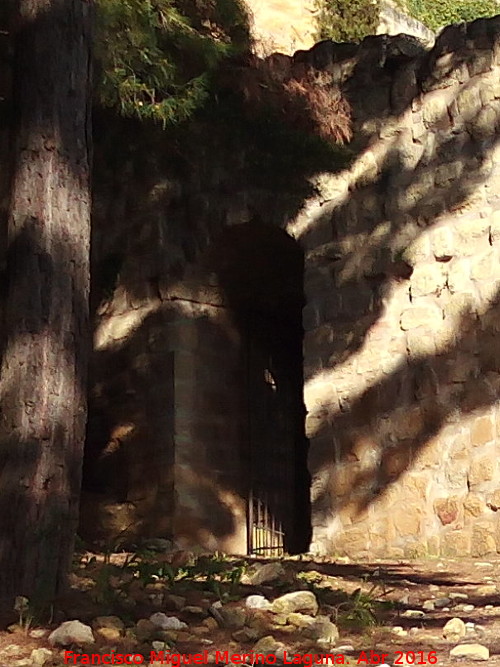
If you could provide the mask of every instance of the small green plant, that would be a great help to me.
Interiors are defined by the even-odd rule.
[[[204,579],[206,587],[222,601],[227,601],[235,598],[235,594],[240,583],[246,568],[245,564],[239,562],[235,563],[226,558],[223,554],[217,553],[209,557],[200,557],[196,563],[191,569],[192,575]]]

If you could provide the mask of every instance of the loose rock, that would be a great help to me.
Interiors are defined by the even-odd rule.
[[[406,618],[415,619],[417,618],[421,618],[425,616],[424,612],[420,610],[415,610],[409,609],[407,610],[401,614],[401,617]]]
[[[461,644],[451,649],[450,653],[450,657],[455,658],[466,658],[477,661],[484,661],[488,660],[490,656],[488,647],[478,644]]]
[[[280,562],[271,562],[264,564],[255,564],[241,579],[242,583],[257,586],[274,581],[278,580],[284,577],[286,573]]]
[[[250,609],[259,609],[268,610],[271,608],[271,604],[264,596],[260,595],[251,595],[246,598],[245,603],[246,607]]]
[[[63,622],[63,623],[49,635],[48,641],[53,646],[70,646],[74,644],[78,646],[95,643],[95,641],[91,627],[84,624],[77,620]]]
[[[123,634],[125,627],[123,622],[118,616],[105,616],[101,617],[97,617],[92,623],[92,627],[95,633],[107,641],[113,642],[118,640]]]
[[[182,610],[186,603],[186,598],[176,595],[172,594],[168,594],[164,596],[164,605],[167,610],[178,611]]]
[[[466,627],[464,621],[456,617],[449,620],[445,625],[443,629],[443,637],[449,641],[457,641],[462,638],[466,635]]]
[[[168,616],[162,612],[156,612],[150,616],[149,621],[156,627],[160,628],[164,630],[180,630],[188,627],[186,623],[180,620],[174,616]]]
[[[232,606],[230,607],[224,607],[219,610],[222,620],[224,627],[235,630],[243,629],[247,618],[247,614],[246,610],[239,607]]]
[[[448,606],[451,602],[451,601],[450,597],[439,597],[434,600],[434,604],[436,608],[440,608],[441,609]]]
[[[45,648],[40,648],[36,649],[33,649],[31,653],[30,658],[33,667],[41,667],[52,657],[53,653],[49,650]]]
[[[301,612],[315,616],[318,611],[318,603],[315,595],[310,591],[296,591],[294,592],[288,593],[274,600],[271,607],[271,611],[274,613],[282,613],[289,614],[295,612]]]
[[[279,642],[271,635],[263,637],[253,646],[252,650],[254,653],[271,654],[276,655],[279,659],[283,658],[285,646],[280,642]]]
[[[337,626],[329,620],[331,619],[324,616],[318,616],[312,624],[310,624],[304,628],[303,633],[304,637],[306,637],[327,645],[334,644],[339,638],[339,632]]]

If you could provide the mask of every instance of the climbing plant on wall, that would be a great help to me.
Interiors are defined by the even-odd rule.
[[[379,0],[316,0],[317,34],[318,39],[331,39],[337,42],[360,41],[368,35],[375,34],[379,20]]]
[[[184,120],[199,106],[206,96],[210,74],[221,60],[248,48],[250,37],[248,17],[241,0],[97,0],[96,52],[97,100],[103,106],[116,109],[124,115],[159,121],[165,125]]]
[[[337,42],[348,41],[360,41],[366,36],[375,34],[379,23],[380,0],[316,0],[317,20],[317,37],[321,39],[331,39]],[[500,14],[500,4],[495,0],[395,0],[401,9],[426,25],[430,29],[435,30],[450,24],[470,21],[484,17],[489,17]]]
[[[494,0],[441,0],[437,3],[436,0],[402,0],[401,4],[406,7],[407,11],[414,17],[419,20],[432,30],[436,30],[450,24],[470,21],[484,17],[490,17],[500,13],[500,5]]]

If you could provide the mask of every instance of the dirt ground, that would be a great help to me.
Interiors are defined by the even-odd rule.
[[[459,664],[468,667],[478,663],[470,660],[450,658],[450,649],[460,643],[475,643],[488,647],[490,654],[489,663],[500,664],[500,559],[435,559],[400,562],[377,560],[370,563],[358,563],[344,559],[335,561],[326,559],[313,561],[303,558],[280,561],[293,579],[299,572],[311,580],[323,613],[334,612],[338,593],[349,594],[360,589],[371,599],[386,602],[383,610],[378,613],[376,626],[348,627],[339,624],[340,634],[336,650],[353,664],[377,664],[384,653],[383,663],[390,665],[406,664],[447,666]],[[109,604],[102,606],[88,594],[88,582],[93,579],[86,571],[76,576],[75,581],[86,582],[85,586],[79,585],[62,604],[50,625],[43,626],[31,625],[29,631],[13,628],[17,615],[8,612],[2,619],[0,629],[0,667],[18,667],[36,665],[29,657],[33,649],[44,647],[53,649],[53,656],[45,663],[46,667],[64,664],[60,653],[48,644],[48,632],[64,620],[77,619],[90,624],[94,617],[114,613],[132,626],[140,618],[148,618],[151,613],[161,610],[157,605],[137,604],[132,615],[125,619],[124,608],[110,609]],[[216,650],[244,653],[252,649],[251,643],[234,642],[234,632],[225,628],[213,629],[202,637],[184,636],[175,644],[175,651],[186,653],[200,652],[207,649],[212,656]],[[260,586],[238,586],[238,596],[242,599],[251,594],[261,594],[271,601],[284,593],[283,581],[274,581]],[[457,617],[467,623],[467,635],[458,642],[443,638],[443,628],[447,621]],[[200,604],[200,600],[213,602],[216,598],[195,588],[183,592],[189,605]],[[269,634],[295,651],[300,650],[293,637],[275,629]],[[188,623],[190,631],[194,621],[181,610],[174,615]],[[33,629],[46,630],[44,637],[31,637]],[[431,609],[433,600],[439,608]]]

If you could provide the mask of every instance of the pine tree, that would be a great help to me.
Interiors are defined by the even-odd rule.
[[[64,586],[71,562],[77,519],[86,414],[86,371],[89,342],[88,331],[90,208],[90,131],[91,5],[85,0],[18,0],[15,20],[14,45],[15,117],[12,182],[7,237],[7,302],[4,316],[5,342],[0,378],[1,410],[0,435],[0,587],[3,595],[26,595],[33,605],[47,606]]]

